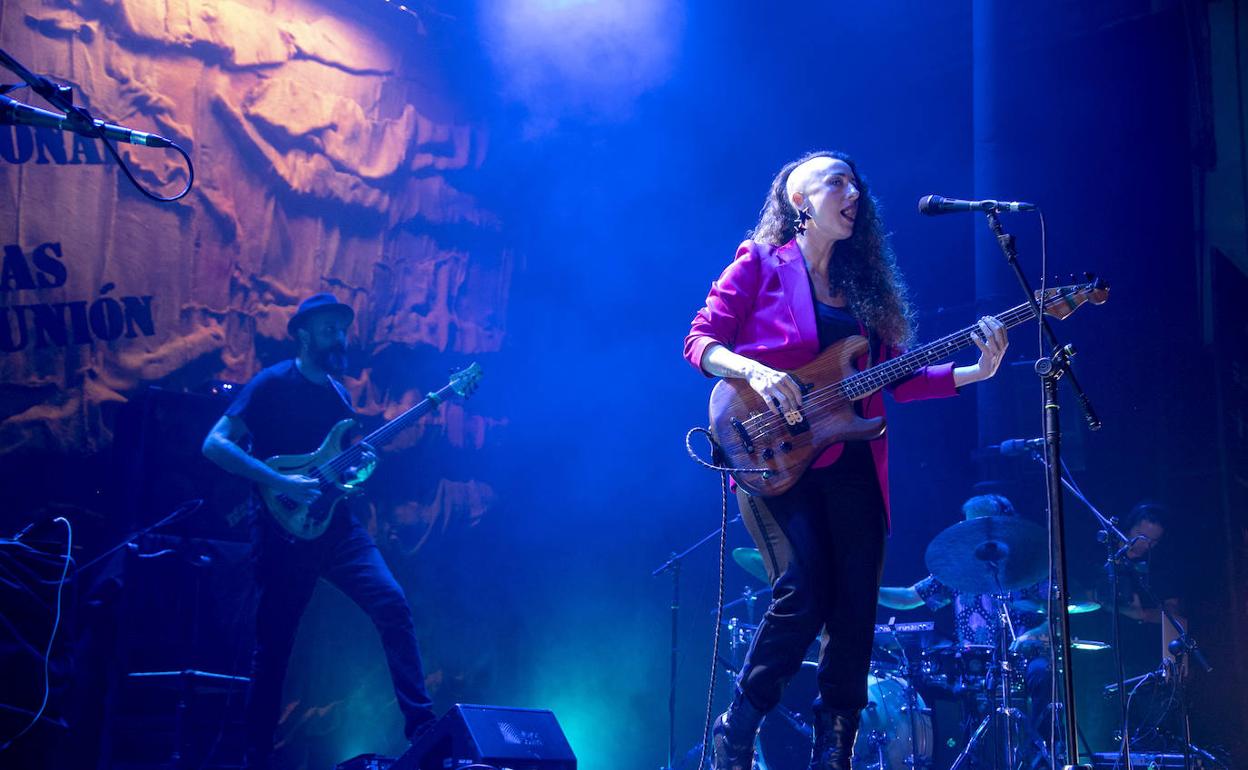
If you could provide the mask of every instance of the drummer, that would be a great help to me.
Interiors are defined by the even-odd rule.
[[[955,638],[958,645],[986,645],[995,647],[1000,641],[1001,619],[993,594],[964,594],[943,583],[932,574],[909,587],[884,587],[880,588],[879,605],[900,610],[916,609],[925,605],[934,611],[952,603],[955,615]],[[1010,617],[1016,635],[1038,627],[1044,622],[1043,609],[1046,601],[1045,581],[1010,593]],[[970,520],[988,516],[1015,516],[1012,503],[1002,495],[989,494],[971,497],[961,506],[964,519]]]
[[[1003,628],[997,600],[992,594],[966,594],[953,589],[931,574],[909,587],[881,587],[878,602],[885,607],[901,610],[916,609],[925,605],[933,611],[952,604],[955,617],[955,641],[960,646],[989,646],[997,650]],[[1033,585],[1009,592],[1007,606],[1015,641],[1032,643],[1025,651],[1031,658],[1026,669],[1026,690],[1031,702],[1030,719],[1034,740],[1044,734],[1043,727],[1050,702],[1050,671],[1047,646],[1047,625],[1044,611],[1047,601],[1047,581],[1043,580]],[[1015,511],[1011,502],[1001,495],[989,494],[972,497],[963,503],[962,512],[966,520],[992,516],[1015,516]],[[1021,645],[1011,645],[1012,649],[1019,650]]]

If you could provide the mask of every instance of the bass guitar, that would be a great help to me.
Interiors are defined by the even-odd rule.
[[[357,424],[354,419],[344,419],[331,428],[319,448],[308,454],[274,456],[264,461],[268,466],[285,475],[303,475],[319,481],[320,496],[310,504],[300,503],[268,486],[260,488],[260,496],[267,511],[292,539],[307,541],[320,537],[328,527],[336,507],[343,499],[359,493],[361,484],[369,477],[374,469],[373,464],[363,462],[364,450],[382,445],[452,396],[467,398],[475,391],[481,376],[480,366],[475,363],[452,375],[447,385],[427,395],[424,399],[346,449],[341,449],[346,433]]]
[[[710,429],[728,468],[761,470],[733,470],[733,478],[749,493],[766,497],[787,492],[822,452],[835,443],[876,439],[886,431],[883,417],[859,418],[852,404],[913,375],[925,366],[936,363],[973,344],[969,336],[977,327],[971,326],[859,372],[853,363],[868,351],[868,339],[855,335],[832,344],[812,362],[789,373],[803,390],[801,407],[782,416],[773,411],[744,379],[722,379],[714,386],[710,399]],[[1037,302],[1046,315],[1063,320],[1084,303],[1102,304],[1108,297],[1108,286],[1089,274],[1087,283],[1063,286],[1036,293]],[[1008,329],[1036,317],[1031,303],[1023,303],[996,316]]]

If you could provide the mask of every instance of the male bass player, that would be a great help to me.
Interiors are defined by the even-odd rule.
[[[253,526],[253,558],[259,595],[251,685],[246,710],[246,767],[270,768],[286,667],[299,621],[319,577],[338,587],[368,614],[380,633],[408,739],[415,739],[432,725],[434,716],[426,689],[412,615],[404,594],[367,531],[344,505],[338,505],[326,532],[313,540],[290,538],[260,504]],[[297,357],[260,371],[240,392],[203,442],[204,455],[227,471],[279,492],[300,505],[312,503],[320,496],[319,482],[305,475],[279,473],[262,460],[275,455],[313,452],[337,422],[355,415],[344,387],[334,378],[346,370],[345,339],[355,312],[326,292],[305,299],[289,322],[288,331],[298,344]],[[376,457],[366,451],[360,465],[372,465]],[[250,453],[243,448],[249,439]]]

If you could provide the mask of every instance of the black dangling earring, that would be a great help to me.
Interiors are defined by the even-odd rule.
[[[807,229],[807,224],[812,217],[807,206],[803,206],[798,212],[796,226],[796,230],[797,234],[804,234]]]

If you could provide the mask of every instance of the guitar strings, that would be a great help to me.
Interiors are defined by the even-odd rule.
[[[366,436],[358,443],[342,451],[324,465],[314,468],[320,476],[319,486],[332,485],[336,482],[324,476],[326,470],[332,471],[336,477],[359,459],[358,455],[363,451],[364,446],[383,443],[396,433],[406,428],[409,423],[427,414],[433,407],[446,401],[450,391],[455,390],[457,384],[462,388],[461,395],[474,389],[481,372],[478,364],[474,363],[453,376],[451,383],[436,391],[389,422]]]
[[[894,376],[912,373],[926,364],[923,359],[931,357],[935,360],[965,347],[968,336],[978,328],[975,324],[934,341],[916,350],[844,379],[812,391],[811,398],[803,401],[803,411],[821,410],[825,407],[839,407],[851,396],[870,392],[886,385]],[[769,410],[767,413],[756,415],[741,422],[751,438],[762,438],[776,428],[787,426],[787,421]],[[1021,304],[997,316],[1007,328],[1035,317],[1030,304]],[[1045,301],[1044,308],[1065,299],[1065,295],[1059,294]],[[750,425],[758,420],[763,420],[762,425]],[[866,389],[858,390],[858,385],[868,385]],[[951,345],[955,346],[953,350],[943,350]]]
[[[423,400],[380,428],[364,437],[360,442],[345,449],[322,466],[316,466],[314,470],[319,474],[319,487],[335,485],[335,481],[327,476],[325,471],[331,471],[335,478],[358,461],[365,445],[384,442],[397,432],[407,427],[408,423],[428,413],[429,409],[420,410]],[[446,387],[434,394],[437,398],[430,403],[430,407],[445,400],[444,393]]]
[[[865,395],[888,384],[896,376],[904,376],[914,372],[931,361],[936,360],[967,346],[966,340],[976,327],[969,328],[938,340],[910,354],[901,356],[872,369],[857,373],[838,382],[821,387],[812,392],[802,405],[804,411],[819,410],[825,407],[842,405],[848,398]],[[753,436],[756,429],[760,438],[775,428],[784,426],[787,422],[773,412],[769,411],[744,420],[742,426],[749,426],[748,432]],[[1007,313],[1000,316],[1008,327],[1016,323]],[[762,425],[753,425],[760,420],[764,420]]]

